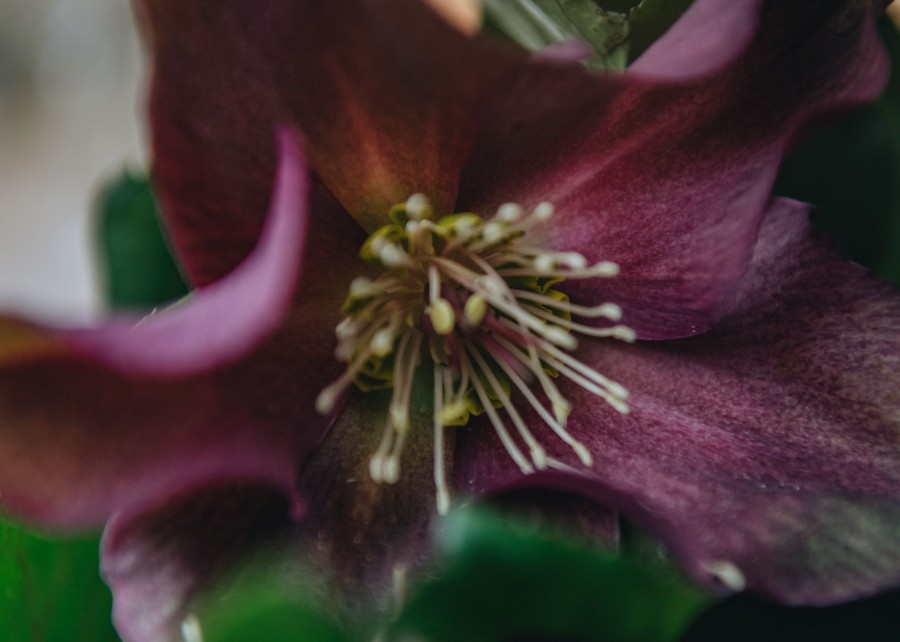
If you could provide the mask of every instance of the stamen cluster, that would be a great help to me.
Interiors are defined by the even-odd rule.
[[[363,245],[360,255],[383,271],[376,279],[359,277],[351,285],[343,310],[345,317],[336,329],[338,344],[335,357],[348,365],[342,376],[322,391],[317,400],[318,411],[328,413],[353,382],[362,390],[393,389],[383,437],[369,464],[372,479],[394,484],[399,478],[401,452],[410,427],[410,404],[416,372],[431,371],[435,470],[438,511],[447,512],[450,500],[444,473],[444,427],[466,425],[472,415],[486,414],[507,452],[523,472],[565,465],[549,457],[511,400],[515,389],[558,437],[571,447],[584,466],[592,466],[591,452],[565,429],[570,406],[553,380],[561,375],[608,402],[617,412],[628,413],[627,390],[571,356],[578,343],[572,333],[634,341],[632,329],[614,323],[621,319],[621,308],[611,303],[590,307],[575,305],[554,286],[566,279],[612,278],[618,274],[618,265],[606,261],[590,265],[580,253],[546,251],[527,243],[528,230],[553,216],[553,205],[542,202],[526,214],[519,204],[505,203],[488,220],[471,213],[452,214],[436,220],[426,197],[415,195],[390,211],[391,223],[374,232]],[[573,316],[609,320],[607,327],[596,327],[573,321]],[[520,442],[508,431],[507,422],[513,425]],[[527,446],[527,457],[519,445]]]

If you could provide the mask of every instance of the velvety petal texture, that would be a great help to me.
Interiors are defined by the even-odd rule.
[[[354,256],[360,242],[358,225],[318,186],[309,195],[296,141],[285,138],[283,160],[269,230],[255,254],[232,274],[179,308],[149,317],[130,333],[117,319],[109,327],[76,333],[53,331],[11,320],[3,324],[4,360],[0,368],[0,489],[5,510],[43,524],[80,526],[102,522],[114,511],[168,495],[215,478],[263,481],[292,494],[298,462],[318,441],[331,420],[318,414],[313,407],[321,376],[336,376],[339,368],[333,357],[333,331],[351,275],[357,272]],[[308,201],[327,216],[308,221]],[[328,262],[344,256],[336,267]]]
[[[266,485],[230,482],[191,489],[190,493],[170,498],[152,505],[137,507],[114,517],[105,531],[102,546],[101,572],[113,591],[114,597],[113,619],[120,634],[129,642],[147,642],[182,641],[182,626],[190,626],[191,613],[187,610],[192,598],[218,580],[224,579],[265,545],[271,544],[286,533],[291,523],[299,514],[283,494]]]
[[[419,0],[293,0],[228,2],[227,6],[157,0],[138,2],[153,53],[153,78],[150,99],[155,174],[168,227],[180,257],[193,281],[200,285],[220,277],[249,252],[262,224],[258,214],[268,192],[275,161],[266,133],[285,118],[302,127],[312,165],[331,190],[356,219],[370,231],[384,223],[390,207],[417,192],[426,193],[441,209],[452,209],[462,166],[475,134],[475,114],[487,90],[504,70],[521,57],[481,36],[468,38],[447,25]]]
[[[457,442],[457,481],[475,480],[479,493],[495,487],[549,485],[580,493],[617,506],[661,536],[697,577],[732,590],[748,587],[788,603],[823,604],[854,598],[900,583],[900,333],[900,295],[887,283],[867,278],[863,269],[846,263],[828,243],[809,231],[804,205],[778,200],[769,210],[733,308],[713,331],[693,339],[628,346],[599,341],[583,347],[578,356],[630,389],[631,415],[620,415],[581,389],[565,389],[575,408],[568,427],[595,454],[593,471],[529,479],[510,472],[508,456],[487,445],[489,428],[472,428]]]
[[[489,212],[504,201],[554,203],[558,213],[542,230],[545,246],[581,252],[591,260],[611,260],[621,264],[622,274],[615,280],[566,283],[564,288],[583,303],[613,301],[625,308],[625,322],[643,338],[673,338],[705,332],[725,311],[736,283],[742,278],[780,160],[799,128],[815,114],[875,97],[886,81],[887,61],[874,31],[871,4],[860,0],[852,2],[768,2],[762,10],[760,28],[750,47],[733,65],[710,77],[684,84],[648,83],[636,76],[614,77],[593,75],[574,63],[544,59],[508,76],[506,85],[491,104],[461,189],[461,208]],[[727,9],[723,3],[696,3],[694,7],[718,16]],[[705,36],[696,33],[695,47],[703,47],[712,30]]]
[[[756,34],[763,0],[693,0],[692,4],[680,19],[627,69],[626,74],[661,81],[687,81],[721,70],[741,54]]]
[[[387,613],[393,605],[395,582],[423,565],[428,553],[431,522],[435,515],[433,437],[430,430],[411,430],[407,437],[400,466],[400,479],[396,484],[376,483],[370,475],[370,459],[377,449],[384,433],[391,393],[378,392],[363,394],[355,391],[319,449],[315,451],[302,470],[299,487],[308,507],[308,513],[297,533],[296,546],[302,560],[313,565],[330,581],[328,589],[335,605],[347,609],[346,618],[365,617],[374,609]],[[414,400],[410,421],[412,426],[430,426],[431,412],[427,390],[413,390]],[[446,452],[449,466],[453,447]]]

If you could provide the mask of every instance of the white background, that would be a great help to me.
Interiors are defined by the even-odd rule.
[[[0,0],[0,310],[24,312],[55,322],[83,322],[100,314],[96,269],[92,262],[92,200],[100,183],[126,166],[143,165],[138,119],[142,81],[141,58],[128,3],[121,0]]]

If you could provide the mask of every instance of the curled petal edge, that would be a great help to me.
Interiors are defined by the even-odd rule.
[[[307,208],[309,183],[299,136],[291,129],[280,129],[277,135],[280,161],[267,220],[256,249],[226,277],[189,295],[188,299],[141,319],[117,318],[99,327],[59,331],[60,341],[77,356],[124,373],[149,376],[184,376],[205,371],[240,358],[269,336],[280,325],[288,310],[299,281],[308,226]]]

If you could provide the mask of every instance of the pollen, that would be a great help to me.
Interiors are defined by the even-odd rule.
[[[619,323],[623,311],[613,302],[590,307],[574,304],[557,286],[565,280],[615,278],[619,266],[606,260],[591,265],[580,253],[550,251],[528,243],[529,230],[553,217],[554,207],[542,202],[527,212],[519,204],[505,203],[489,218],[461,212],[436,219],[428,198],[418,193],[390,210],[390,223],[375,231],[364,243],[359,255],[381,271],[375,279],[361,277],[353,281],[342,311],[345,317],[336,328],[336,358],[347,365],[343,374],[317,396],[317,410],[329,414],[352,385],[363,391],[391,389],[381,442],[370,460],[369,473],[376,482],[395,483],[401,478],[400,458],[408,432],[430,428],[411,425],[410,403],[415,377],[430,377],[437,512],[446,514],[451,502],[444,466],[445,429],[468,424],[472,416],[485,415],[505,450],[523,473],[568,466],[552,457],[520,413],[521,402],[531,407],[553,435],[567,445],[585,468],[593,465],[591,452],[566,429],[571,406],[554,381],[563,377],[603,400],[618,413],[628,414],[628,390],[572,356],[578,346],[577,335],[635,341],[634,331]],[[574,320],[602,320],[601,326]]]

